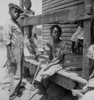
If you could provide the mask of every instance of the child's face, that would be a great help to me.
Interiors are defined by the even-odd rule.
[[[11,8],[9,12],[12,19],[17,20],[19,18],[20,14],[19,10],[15,8]]]
[[[52,32],[52,38],[54,39],[58,39],[59,37],[59,32],[58,28],[55,27]]]
[[[30,1],[26,1],[25,4],[26,9],[29,10],[30,10],[31,6],[32,5]]]

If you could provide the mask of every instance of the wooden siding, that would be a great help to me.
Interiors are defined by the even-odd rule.
[[[71,7],[78,6],[80,4],[84,5],[83,4],[83,0],[43,0],[43,6],[42,7],[43,13],[48,13],[61,10],[70,9]]]
[[[66,41],[69,45],[69,50],[71,47],[71,43],[70,39],[72,35],[76,30],[77,29],[77,25],[75,24],[68,24],[62,25],[61,23],[60,27],[62,28],[62,33],[61,37],[62,41]],[[50,27],[54,24],[47,24],[49,25],[45,24],[47,25],[43,25],[43,42],[51,42],[50,29]]]
[[[43,14],[54,13],[54,12],[65,11],[66,12],[66,10],[69,10],[72,9],[72,10],[75,9],[74,12],[70,12],[71,13],[69,17],[72,18],[72,16],[74,12],[78,12],[77,10],[78,10],[78,9],[75,9],[75,8],[79,8],[79,11],[82,11],[84,9],[84,0],[42,0],[42,9],[43,11],[42,12],[43,12]],[[63,41],[66,41],[69,44],[69,48],[71,48],[71,42],[70,39],[73,33],[76,31],[77,28],[77,25],[76,24],[73,24],[72,19],[70,23],[64,24],[62,23],[62,21],[61,21],[62,24],[59,25],[61,26],[62,29],[62,37],[61,38]],[[49,42],[52,39],[50,38],[50,30],[49,30],[52,24],[49,25],[48,23],[47,25],[43,25],[43,39],[45,43],[45,41],[48,41]],[[62,16],[64,16],[66,13],[62,13]],[[74,15],[75,17],[76,15]],[[76,13],[75,13],[76,14]],[[59,17],[59,16],[58,16]],[[72,23],[71,22],[72,22]]]

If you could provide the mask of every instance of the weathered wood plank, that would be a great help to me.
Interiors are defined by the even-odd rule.
[[[85,20],[84,23],[84,40],[83,53],[83,71],[82,76],[87,79],[89,78],[89,58],[87,56],[87,51],[90,44],[90,30],[91,24],[91,20]],[[90,5],[91,0],[84,0],[84,4],[85,8],[89,3]],[[86,14],[87,14],[87,13],[86,12]]]
[[[62,32],[65,33],[73,33],[78,29],[76,28],[64,28],[66,29],[62,28]]]
[[[85,85],[87,81],[84,79],[80,77],[75,73],[71,72],[67,72],[66,70],[60,70],[62,71],[58,71],[57,74],[54,75],[51,79],[51,80],[55,82],[61,86],[69,90],[76,88],[76,81],[78,84],[82,84]]]
[[[58,84],[59,85],[69,90],[74,89],[76,87],[76,83],[72,80],[71,79],[66,77],[59,74],[54,74],[56,75],[52,76],[51,80]]]
[[[51,13],[43,15],[39,15],[25,18],[20,20],[19,22],[22,26],[31,25],[39,25],[53,23],[61,23],[59,22],[65,23],[74,21],[78,20],[87,19],[91,17],[89,16],[85,16],[84,12],[84,8],[83,10],[79,5],[79,7],[75,7],[75,8],[62,11]]]
[[[44,9],[48,7],[51,7],[59,5],[61,2],[62,5],[66,4],[77,1],[78,0],[54,0],[54,1],[43,4],[43,7]],[[83,1],[84,0],[82,0],[82,1]]]
[[[65,36],[60,38],[64,41],[65,40],[70,40],[71,38],[72,37]]]
[[[65,27],[70,28],[77,28],[77,24],[71,23],[67,23],[69,24],[59,24],[61,28],[67,28]],[[43,27],[43,29],[48,28],[46,29],[50,29],[51,26],[55,24],[44,24]]]
[[[74,34],[72,33],[64,33],[61,35],[62,37],[66,36],[70,37]]]
[[[43,5],[43,12],[47,12],[45,11],[49,12],[53,10],[61,9],[62,7],[62,9],[65,8],[75,5],[82,4],[83,2],[83,0],[76,1],[74,0],[70,0],[72,1],[66,0],[68,1],[64,1],[53,4],[45,7]]]
[[[71,9],[78,6],[82,6],[83,8],[83,2],[79,1],[77,1],[75,2],[63,5],[60,5],[49,9],[48,7],[47,9],[42,11],[44,15],[45,14],[48,13],[62,10]]]
[[[86,84],[87,81],[83,78],[78,76],[78,74],[71,72],[68,71],[68,73],[66,70],[62,70],[57,72],[58,74],[66,77],[67,78],[69,78],[80,83],[85,84]]]
[[[62,27],[62,34],[65,33],[66,33],[70,34],[75,32],[77,28],[72,28],[68,29],[70,28],[63,29]],[[44,33],[50,33],[50,30],[48,29],[43,30]]]

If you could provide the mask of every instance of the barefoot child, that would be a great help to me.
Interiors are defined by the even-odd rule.
[[[9,68],[10,82],[10,100],[15,98],[18,94],[21,84],[22,78],[22,69],[23,69],[21,64],[22,64],[23,46],[23,40],[22,29],[20,25],[18,24],[17,20],[20,16],[21,13],[23,13],[23,11],[18,5],[11,3],[9,5],[9,13],[11,18],[6,24],[4,28],[4,40],[7,50],[7,58],[10,64]],[[16,77],[19,80],[15,80]]]

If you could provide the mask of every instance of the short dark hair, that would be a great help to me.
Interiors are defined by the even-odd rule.
[[[30,0],[24,0],[24,4],[27,2],[29,2],[31,5],[32,1]]]
[[[10,13],[12,9],[17,9],[17,10],[20,14],[20,10],[14,7],[10,7],[12,8],[9,8],[9,13]]]
[[[52,36],[52,32],[54,28],[57,28],[59,32],[59,38],[61,36],[62,32],[62,30],[60,26],[58,25],[52,25],[50,29],[50,33]]]
[[[83,23],[84,25],[83,20],[78,20],[80,21],[77,21],[78,26],[79,26],[83,28],[84,27]]]

